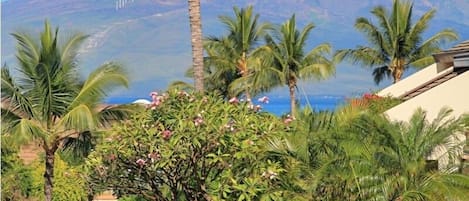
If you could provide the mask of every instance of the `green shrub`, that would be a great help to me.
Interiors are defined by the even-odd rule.
[[[55,162],[54,177],[53,186],[54,184],[53,197],[53,201],[61,201],[65,200],[70,201],[76,201],[87,200],[87,185],[85,177],[86,175],[85,169],[81,166],[72,166],[63,161],[59,155],[56,155]],[[32,193],[33,197],[39,198],[40,200],[44,200],[44,170],[43,159],[35,161],[32,165],[33,170],[33,191]]]
[[[280,197],[280,192],[275,190],[279,179],[284,170],[274,161],[269,160],[266,145],[271,138],[282,136],[285,130],[284,125],[277,117],[267,113],[259,113],[248,107],[246,103],[228,103],[215,95],[208,96],[188,94],[184,92],[172,92],[168,95],[158,96],[153,93],[153,102],[146,111],[115,127],[105,142],[97,146],[96,150],[90,156],[88,162],[90,173],[89,179],[93,189],[101,190],[112,189],[117,196],[138,195],[149,200],[156,200],[160,198],[190,200],[235,200],[254,200]]]
[[[22,160],[18,157],[18,147],[12,146],[12,144],[8,143],[8,139],[2,135],[1,150],[1,200],[28,200],[28,198],[31,194],[33,185],[32,170],[28,166],[24,165]]]

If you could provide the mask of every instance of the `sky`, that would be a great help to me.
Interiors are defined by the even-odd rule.
[[[109,94],[113,97],[147,97],[148,92],[164,90],[171,81],[180,80],[192,82],[192,80],[184,76],[186,70],[191,63],[190,40],[186,1],[180,0],[129,0],[125,7],[116,9],[116,0],[68,0],[67,2],[58,0],[10,0],[6,2],[2,0],[2,62],[14,67],[16,63],[14,57],[14,42],[9,34],[18,30],[28,30],[28,32],[37,33],[41,30],[44,19],[49,19],[53,25],[60,27],[60,31],[66,34],[76,30],[91,35],[83,46],[80,57],[81,72],[84,76],[97,66],[108,61],[116,61],[127,67],[131,78],[131,85],[129,89],[121,89]],[[316,25],[310,37],[309,48],[324,42],[330,42],[334,50],[341,48],[352,48],[359,44],[365,43],[364,37],[353,28],[354,19],[360,16],[370,17],[369,10],[376,5],[390,5],[390,0],[277,0],[202,0],[202,19],[204,36],[224,34],[224,28],[218,19],[219,14],[231,16],[233,6],[243,7],[252,4],[262,20],[280,24],[295,13],[301,26],[311,21]],[[353,96],[380,89],[390,84],[390,80],[376,86],[372,80],[371,70],[345,62],[338,65],[336,75],[328,80],[303,83],[299,86],[299,93],[311,95],[328,95]],[[427,0],[415,0],[416,15],[435,7],[439,9],[429,33],[432,33],[451,24],[467,38],[469,34],[469,15],[464,12],[469,4],[467,0],[449,0],[445,1]],[[287,88],[279,88],[266,95],[273,96],[288,96]],[[444,3],[451,1],[452,5]],[[452,23],[459,21],[463,24]]]

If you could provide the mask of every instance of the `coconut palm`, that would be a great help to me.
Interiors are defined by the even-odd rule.
[[[452,41],[458,39],[457,35],[453,30],[445,29],[435,34],[424,40],[423,35],[429,25],[430,20],[434,17],[436,10],[434,9],[424,13],[416,22],[413,17],[413,4],[405,0],[394,0],[391,12],[382,6],[375,7],[371,12],[376,18],[377,24],[363,17],[358,18],[355,24],[355,28],[366,36],[369,46],[359,46],[354,49],[347,49],[341,50],[336,53],[339,59],[348,59],[355,63],[357,63],[374,68],[373,72],[374,80],[378,85],[384,78],[392,78],[394,83],[398,82],[401,78],[404,71],[411,67],[416,68],[424,67],[434,62],[432,55],[440,51],[439,45],[444,42]]]
[[[230,77],[234,74],[239,74],[240,79],[230,87],[234,92],[236,88],[241,88],[244,92],[244,94],[249,101],[251,98],[252,93],[256,87],[253,87],[248,78],[253,72],[253,65],[256,65],[256,57],[254,56],[259,47],[258,42],[261,40],[267,29],[269,29],[269,24],[265,23],[258,24],[259,15],[253,13],[253,6],[248,6],[250,7],[239,9],[238,7],[234,7],[234,17],[224,16],[220,17],[221,22],[228,28],[228,35],[221,37],[207,37],[205,44],[205,48],[208,53],[207,59],[210,65],[216,65],[220,73],[217,75],[224,76],[227,71]]]
[[[17,57],[19,65],[16,73],[11,73],[8,67],[4,66],[1,73],[2,119],[2,133],[12,136],[19,143],[38,143],[45,153],[44,193],[46,201],[52,200],[55,155],[57,151],[63,151],[68,150],[72,153],[81,154],[87,150],[82,150],[93,135],[97,134],[102,128],[110,125],[111,121],[121,119],[131,112],[124,106],[104,106],[100,103],[111,89],[120,86],[127,86],[128,80],[121,66],[114,63],[106,63],[92,72],[84,82],[79,79],[76,59],[77,51],[87,36],[80,34],[74,34],[61,45],[58,36],[58,27],[54,31],[46,20],[39,42],[27,33],[12,33],[18,44]]]
[[[310,79],[323,80],[335,74],[335,67],[332,61],[327,58],[326,54],[330,53],[331,47],[329,44],[325,43],[318,45],[308,52],[305,51],[309,35],[314,27],[312,23],[307,24],[302,30],[298,30],[296,25],[295,14],[290,19],[279,27],[280,28],[274,30],[273,37],[267,37],[267,52],[271,54],[272,58],[272,69],[277,78],[277,82],[287,86],[289,90],[291,110],[291,115],[295,114],[296,103],[295,90],[297,89],[298,81],[305,79]]]
[[[189,16],[190,21],[191,37],[192,50],[194,74],[195,88],[197,91],[202,92],[204,91],[204,78],[203,74],[204,69],[203,56],[203,52],[202,29],[200,13],[200,0],[188,0]]]

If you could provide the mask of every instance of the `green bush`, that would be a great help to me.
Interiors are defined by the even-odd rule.
[[[87,200],[88,190],[86,180],[85,178],[86,174],[85,170],[82,165],[80,166],[72,166],[63,161],[59,155],[56,155],[55,161],[54,172],[54,179],[53,183],[54,187],[53,194],[53,201],[61,201],[65,200],[70,201],[83,201]],[[33,197],[38,198],[41,200],[44,200],[44,164],[43,159],[35,161],[32,165],[33,171],[32,173],[33,177],[33,191],[32,193]]]
[[[18,148],[13,146],[8,141],[7,137],[2,136],[1,149],[1,200],[27,200],[31,194],[33,185],[32,170],[28,166],[24,165],[22,161],[18,155]]]
[[[275,190],[279,182],[279,177],[284,171],[277,162],[269,160],[266,147],[270,139],[284,135],[285,125],[278,118],[270,114],[256,112],[245,103],[228,103],[215,95],[206,96],[181,92],[172,92],[161,97],[153,93],[153,102],[146,111],[115,127],[105,142],[97,146],[96,150],[90,156],[88,162],[90,173],[89,179],[93,189],[101,190],[112,189],[117,196],[138,195],[149,200],[155,200],[163,198],[174,200],[232,200],[236,199],[245,200],[274,199],[281,196],[279,191]]]

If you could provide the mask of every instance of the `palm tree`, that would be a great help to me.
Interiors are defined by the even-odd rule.
[[[36,42],[32,36],[24,33],[12,33],[18,44],[17,55],[19,66],[15,77],[5,65],[2,69],[1,79],[2,113],[2,133],[12,136],[20,143],[38,143],[45,152],[44,194],[47,201],[52,200],[55,155],[57,151],[69,150],[71,153],[82,154],[84,150],[80,149],[91,139],[90,137],[100,131],[99,129],[108,126],[112,120],[122,119],[131,112],[124,106],[104,106],[100,104],[110,89],[120,86],[127,86],[128,80],[121,66],[113,63],[107,63],[99,67],[91,73],[86,81],[81,82],[78,76],[76,58],[78,49],[87,36],[80,34],[74,34],[60,46],[57,27],[54,31],[46,20],[44,29],[40,36],[40,42]]]
[[[192,50],[194,74],[195,85],[195,89],[200,92],[204,92],[204,73],[203,52],[202,29],[200,13],[200,0],[188,0],[189,16],[190,21],[191,37]]]
[[[374,192],[381,191],[379,196],[387,200],[465,200],[469,187],[469,177],[458,173],[456,161],[463,142],[458,142],[458,133],[467,129],[467,123],[461,118],[450,118],[451,110],[447,109],[442,109],[436,118],[431,122],[427,121],[426,113],[422,110],[417,110],[408,122],[393,122],[382,116],[376,117],[369,116],[360,118],[355,122],[351,131],[361,136],[362,145],[368,143],[368,148],[362,147],[365,152],[373,150],[368,159],[376,171],[371,171],[367,178],[375,178],[375,185],[369,185],[369,189],[361,188],[363,192]],[[439,164],[435,167],[427,160],[436,159],[442,159],[447,157],[447,164]],[[441,156],[435,155],[437,149],[443,152]],[[441,162],[446,160],[436,160]],[[364,181],[363,177],[360,181]]]
[[[305,52],[308,37],[311,31],[315,26],[311,23],[307,24],[301,31],[297,29],[296,25],[295,14],[290,19],[273,32],[274,38],[270,37],[267,37],[267,51],[271,53],[272,59],[273,70],[277,76],[279,83],[284,84],[288,87],[290,96],[291,110],[291,115],[295,114],[296,103],[295,92],[299,80],[304,79],[316,79],[318,80],[325,79],[335,74],[335,67],[332,61],[324,55],[331,52],[331,46],[325,43],[317,46],[308,52]]]
[[[252,6],[250,6],[245,9],[234,8],[235,17],[223,16],[220,17],[221,22],[228,28],[228,32],[227,36],[221,37],[207,37],[205,44],[205,48],[209,54],[207,59],[210,65],[215,65],[223,69],[221,72],[227,72],[231,76],[234,68],[241,78],[229,88],[242,88],[247,100],[250,101],[252,93],[254,90],[247,78],[253,73],[254,60],[259,59],[254,56],[259,49],[258,43],[266,32],[270,25],[266,23],[259,24],[258,20],[259,16],[258,14],[254,15]]]
[[[445,29],[431,36],[425,40],[423,38],[424,31],[428,28],[430,20],[434,17],[437,10],[433,9],[425,13],[416,21],[412,18],[413,4],[408,1],[394,0],[392,10],[388,11],[384,6],[378,6],[373,9],[371,13],[377,18],[378,25],[363,17],[356,19],[355,28],[359,31],[364,33],[369,43],[369,46],[359,46],[354,49],[346,49],[338,51],[336,54],[340,60],[347,58],[353,62],[374,68],[373,72],[374,80],[378,85],[385,77],[389,78],[392,77],[394,83],[398,82],[401,78],[404,71],[410,67],[419,68],[424,67],[434,62],[433,58],[431,55],[440,51],[439,45],[444,42],[454,41],[458,38],[456,33],[449,29]]]
[[[468,124],[467,117],[449,118],[451,110],[443,109],[435,120],[429,122],[426,118],[426,113],[421,110],[416,111],[409,122],[395,122],[390,120],[382,114],[373,114],[363,113],[351,119],[346,123],[341,122],[342,114],[313,113],[306,110],[298,114],[297,119],[294,123],[292,134],[284,139],[272,140],[270,144],[271,151],[275,156],[288,162],[286,168],[296,168],[302,170],[288,169],[285,180],[282,180],[287,191],[295,196],[304,196],[304,200],[466,200],[469,187],[469,176],[458,173],[456,168],[460,165],[451,162],[456,161],[463,142],[458,143],[455,137],[458,132],[466,130]],[[450,162],[445,165],[440,165],[440,170],[431,168],[430,157],[437,147],[442,147]]]

